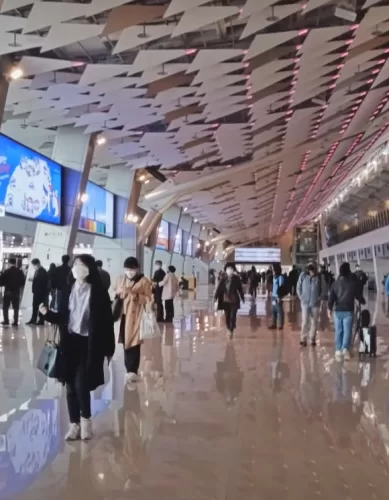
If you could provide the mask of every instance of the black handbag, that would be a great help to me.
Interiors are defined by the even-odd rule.
[[[55,327],[54,332],[53,340],[47,339],[38,360],[37,367],[43,374],[50,378],[60,379],[62,374],[62,365],[61,352],[60,347],[57,342],[58,327]]]
[[[112,311],[114,323],[120,320],[123,313],[123,306],[124,300],[117,296],[116,298],[115,296],[112,306]]]

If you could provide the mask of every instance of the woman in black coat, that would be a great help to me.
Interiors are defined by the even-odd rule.
[[[225,267],[225,275],[219,284],[215,293],[215,301],[217,301],[217,310],[224,310],[227,329],[228,330],[229,338],[232,339],[234,331],[236,327],[236,320],[237,312],[240,307],[241,300],[244,303],[244,295],[241,281],[239,277],[236,273],[236,269],[234,264],[228,263]]]
[[[65,440],[91,439],[92,435],[91,412],[91,401],[90,392],[104,384],[104,358],[112,359],[115,348],[114,325],[109,295],[102,283],[93,257],[89,255],[81,255],[76,257],[73,265],[72,272],[75,282],[64,291],[59,312],[50,311],[43,305],[39,308],[46,321],[59,326],[61,355],[58,379],[67,387],[67,400],[70,422],[70,427]]]

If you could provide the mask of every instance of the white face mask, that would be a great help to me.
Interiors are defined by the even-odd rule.
[[[156,267],[156,270],[160,270],[161,268],[161,266],[159,265],[154,266]]]
[[[226,273],[228,276],[232,276],[234,272],[232,268],[227,268]]]
[[[89,274],[89,269],[85,266],[81,264],[77,264],[73,266],[72,271],[73,276],[77,281],[81,281],[81,282],[85,281]]]
[[[137,273],[137,271],[135,270],[125,270],[125,274],[127,277],[127,278],[131,279],[135,277]]]

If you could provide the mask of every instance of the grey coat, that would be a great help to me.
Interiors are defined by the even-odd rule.
[[[322,283],[321,276],[318,274],[311,276],[307,273],[304,272],[300,274],[297,285],[297,293],[302,305],[309,307],[318,307],[320,304],[322,293]]]

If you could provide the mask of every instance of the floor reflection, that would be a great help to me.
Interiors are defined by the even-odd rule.
[[[125,386],[122,350],[118,349],[110,368],[106,367],[106,385],[94,393],[92,405],[97,436],[91,443],[63,444],[63,436],[67,423],[66,409],[61,387],[44,379],[34,368],[47,332],[41,329],[0,330],[0,406],[0,497],[27,500],[46,498],[65,500],[89,497],[100,499],[134,498],[141,500],[164,498],[171,500],[234,500],[239,497],[247,500],[313,497],[331,498],[340,496],[358,500],[386,498],[389,460],[389,385],[388,322],[381,297],[369,304],[369,309],[374,312],[379,331],[379,357],[375,360],[354,358],[349,364],[334,361],[332,326],[323,307],[317,349],[299,349],[300,311],[298,302],[291,298],[285,301],[286,327],[283,332],[267,330],[270,314],[268,298],[249,299],[239,314],[236,336],[232,342],[227,340],[223,318],[214,313],[211,294],[202,292],[200,297],[180,297],[176,306],[177,316],[172,325],[163,325],[161,338],[146,342],[142,350],[142,382],[130,389]]]

